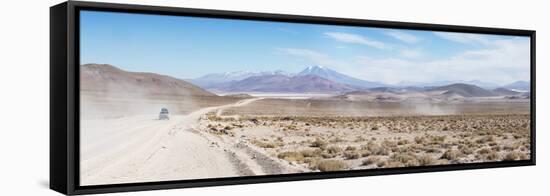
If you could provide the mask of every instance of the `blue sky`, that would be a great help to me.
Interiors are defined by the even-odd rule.
[[[311,65],[321,65],[351,76],[370,81],[377,81],[393,84],[403,81],[425,82],[445,80],[480,80],[502,84],[520,80],[529,80],[529,38],[525,37],[472,34],[341,26],[220,19],[87,11],[81,11],[81,63],[102,63],[111,64],[129,71],[153,72],[185,79],[198,77],[210,73],[238,71],[260,71],[283,70],[291,73],[300,71]]]

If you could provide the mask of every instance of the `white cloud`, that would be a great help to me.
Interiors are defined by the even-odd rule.
[[[423,52],[419,49],[404,49],[400,51],[401,56],[408,58],[417,58],[422,56],[423,54]]]
[[[341,73],[353,76],[355,75],[356,67],[352,63],[335,59],[327,55],[317,51],[309,49],[299,48],[279,48],[278,50],[290,55],[311,61],[313,63],[334,69]]]
[[[462,33],[442,32],[434,32],[435,35],[441,38],[451,41],[466,44],[477,44],[490,45],[491,43],[487,36],[482,35],[478,34],[466,33]]]
[[[419,38],[413,35],[406,33],[398,31],[390,31],[385,34],[394,38],[404,42],[407,43],[411,44],[419,42],[420,40]]]
[[[362,79],[378,81],[394,84],[404,81],[429,82],[447,80],[479,80],[501,84],[504,84],[519,80],[529,80],[530,52],[530,46],[528,40],[516,39],[508,39],[504,40],[494,40],[491,44],[491,46],[484,49],[468,50],[447,58],[424,61],[418,61],[399,58],[383,58],[359,57],[356,63],[360,65],[356,72]]]
[[[332,66],[341,64],[342,63],[336,61],[328,56],[322,53],[313,50],[300,48],[280,48],[278,50],[283,52],[297,57],[304,58],[317,64],[318,65]]]
[[[372,40],[364,36],[360,35],[347,33],[337,32],[326,32],[325,35],[329,36],[329,37],[341,42],[348,43],[359,44],[368,46],[380,49],[391,49],[391,47],[386,44],[385,43],[374,40]]]
[[[449,80],[478,80],[500,84],[505,84],[519,80],[529,80],[530,52],[530,44],[528,39],[518,38],[505,39],[491,40],[491,43],[482,49],[475,49],[467,50],[451,56],[437,59],[427,59],[428,51],[424,51],[420,48],[414,49],[401,49],[397,54],[389,58],[375,57],[369,56],[368,54],[354,58],[340,59],[336,59],[326,54],[311,49],[295,48],[282,48],[278,50],[287,54],[305,59],[317,64],[333,68],[337,71],[358,78],[371,81],[377,81],[392,84],[396,84],[403,81],[420,82],[429,82]]]
[[[282,48],[279,50],[281,50],[289,54],[297,56],[304,57],[311,59],[317,59],[326,58],[326,56],[325,55],[315,51],[307,49],[295,48]]]

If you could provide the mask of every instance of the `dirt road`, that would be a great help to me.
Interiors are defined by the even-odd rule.
[[[157,115],[124,117],[119,119],[82,120],[81,139],[81,185],[89,185],[123,183],[176,180],[204,178],[213,178],[257,174],[261,173],[258,165],[240,158],[246,154],[232,151],[210,140],[209,136],[199,133],[195,129],[201,116],[209,112],[220,111],[227,108],[241,106],[251,103],[260,98],[241,100],[237,103],[220,106],[204,108],[193,112],[187,115],[173,115],[170,120],[156,120]]]

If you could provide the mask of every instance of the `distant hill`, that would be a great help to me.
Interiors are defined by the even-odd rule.
[[[216,96],[216,95],[183,80],[163,75],[153,73],[131,72],[120,69],[112,65],[104,64],[86,64],[80,66],[80,87],[81,91],[110,93],[114,95],[174,95],[197,96]]]
[[[224,95],[224,97],[228,97],[241,98],[252,98],[254,97],[248,94],[241,93],[239,94],[232,94]]]
[[[299,76],[312,75],[317,76],[340,83],[345,84],[359,88],[366,88],[381,87],[388,86],[384,84],[377,82],[373,82],[359,79],[343,74],[322,66],[310,66],[305,69],[297,74]]]
[[[450,95],[454,96],[458,95],[464,97],[484,97],[497,96],[497,94],[488,90],[482,88],[474,85],[459,83],[455,84],[431,88],[430,91],[446,91],[442,94],[445,95]]]
[[[508,88],[497,88],[492,91],[499,95],[518,95],[522,93],[520,92],[519,92],[507,89]]]
[[[395,86],[402,87],[434,87],[448,85],[459,83],[474,85],[483,88],[490,89],[498,87],[500,85],[491,82],[487,82],[479,80],[441,80],[443,81],[423,82],[417,82],[403,81],[395,85]]]
[[[511,89],[513,90],[530,91],[530,83],[527,81],[517,81],[503,86],[503,88]]]
[[[292,74],[279,70],[274,71],[264,71],[260,72],[242,71],[229,72],[208,74],[194,79],[189,79],[188,81],[203,88],[214,88],[220,85],[224,85],[226,83],[243,80],[249,77],[258,76],[269,76],[278,75],[291,76]]]
[[[240,81],[232,82],[214,89],[229,92],[345,92],[354,90],[354,88],[348,85],[339,83],[316,76],[312,75],[296,76],[274,75],[269,76],[258,76],[250,77]]]

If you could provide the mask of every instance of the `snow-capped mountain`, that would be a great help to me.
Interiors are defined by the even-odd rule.
[[[261,76],[254,76],[238,81],[230,82],[213,88],[210,90],[229,92],[287,92],[300,93],[323,92],[329,93],[342,92],[347,92],[355,90],[354,88],[348,85],[336,82],[314,75],[287,76],[283,75],[265,75]]]
[[[226,91],[231,92],[235,91],[252,90],[273,92],[277,91],[286,92],[297,92],[303,90],[310,92],[326,92],[330,91],[339,92],[364,89],[376,87],[383,87],[388,86],[382,83],[367,81],[348,76],[322,66],[310,66],[300,72],[295,74],[285,72],[280,70],[259,72],[242,71],[221,73],[208,74],[188,81],[203,88],[219,91]],[[270,84],[274,87],[267,88]]]
[[[299,76],[309,75],[313,75],[317,76],[333,81],[340,83],[350,85],[359,88],[365,88],[382,87],[387,85],[381,83],[362,80],[349,76],[340,73],[325,67],[321,66],[310,66],[305,69],[297,74]]]

